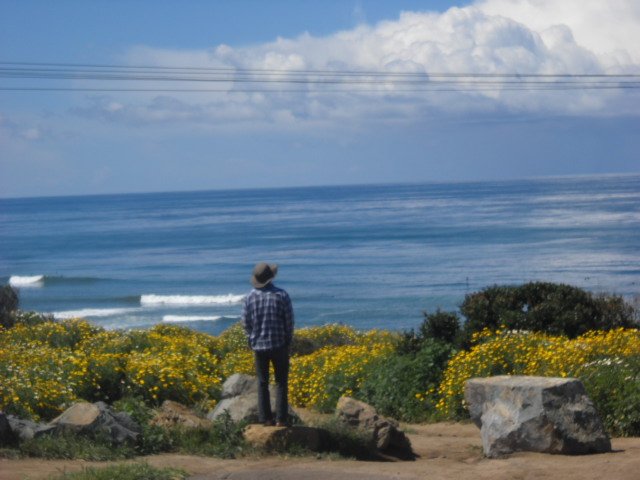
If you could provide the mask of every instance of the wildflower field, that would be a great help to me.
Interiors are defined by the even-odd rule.
[[[139,397],[152,406],[169,399],[206,410],[214,407],[220,395],[221,386],[226,377],[235,372],[253,374],[253,357],[240,326],[235,325],[217,337],[170,325],[159,325],[148,330],[108,331],[80,319],[57,322],[52,321],[18,322],[13,328],[0,330],[0,410],[35,419],[50,419],[78,399],[112,402],[128,396]],[[346,326],[329,326],[296,330],[290,374],[291,401],[294,405],[313,407],[326,410],[334,407],[339,396],[357,391],[364,378],[367,364],[393,353],[398,336],[387,332],[371,331],[362,334]]]
[[[503,328],[482,330],[473,334],[468,344],[457,344],[428,336],[376,330],[361,333],[343,324],[297,329],[291,346],[290,401],[295,406],[332,411],[341,395],[354,396],[372,404],[383,414],[407,421],[468,418],[463,401],[464,382],[470,378],[505,374],[574,377],[581,378],[612,435],[640,435],[640,331],[634,328],[593,330],[576,337]],[[153,408],[168,398],[207,411],[219,401],[222,382],[233,373],[254,373],[253,356],[240,325],[236,324],[216,337],[171,325],[159,325],[147,330],[105,330],[80,319],[57,322],[32,314],[20,313],[14,327],[0,329],[0,410],[35,419],[50,419],[77,400],[116,402],[121,399],[136,398]]]
[[[591,331],[572,339],[562,336],[553,336],[538,332],[514,331],[503,329],[492,331],[486,329],[474,335],[472,341],[474,345],[468,350],[460,351],[450,359],[437,392],[438,398],[437,409],[446,418],[456,418],[464,415],[464,381],[474,377],[486,377],[496,375],[532,375],[554,377],[575,377],[581,379],[610,430],[619,434],[629,433],[640,434],[640,331],[636,329],[620,329],[605,331]]]

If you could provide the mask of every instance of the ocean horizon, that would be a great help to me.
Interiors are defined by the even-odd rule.
[[[396,330],[416,327],[422,320],[422,311],[456,310],[466,294],[497,284],[518,284],[530,281],[550,281],[574,285],[595,292],[617,293],[632,301],[640,292],[640,174],[630,174],[491,181],[281,188],[0,199],[0,282],[18,287],[22,309],[52,314],[57,319],[80,317],[107,328],[138,328],[166,322],[217,334],[239,319],[241,299],[250,290],[249,279],[253,265],[260,260],[278,263],[280,267],[276,284],[288,290],[294,303],[297,327],[341,322],[359,329],[382,328]]]

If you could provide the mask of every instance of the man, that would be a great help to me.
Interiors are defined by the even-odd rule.
[[[266,425],[286,426],[288,422],[288,391],[289,347],[293,334],[294,316],[291,301],[287,292],[272,285],[278,269],[277,264],[258,263],[254,268],[251,282],[254,287],[244,300],[242,311],[242,322],[251,348],[254,352],[256,372],[258,379],[258,411],[259,421]],[[276,417],[274,422],[269,393],[269,363],[273,363],[276,385]]]

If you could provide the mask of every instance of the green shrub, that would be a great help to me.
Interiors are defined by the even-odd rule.
[[[590,363],[584,366],[580,376],[590,397],[594,403],[610,435],[617,436],[640,436],[640,356],[623,358],[604,358]]]
[[[115,411],[127,413],[137,423],[141,425],[148,423],[154,417],[154,410],[152,409],[145,403],[143,398],[128,396],[115,401],[112,406]]]
[[[228,414],[224,414],[214,420],[212,428],[202,428],[188,429],[180,427],[172,428],[168,432],[175,450],[182,453],[211,456],[223,458],[234,458],[244,455],[250,450],[244,439],[243,432],[247,422],[234,422]]]
[[[139,397],[125,397],[113,403],[114,410],[124,412],[130,415],[133,420],[141,426],[141,432],[134,447],[137,454],[143,455],[147,455],[170,451],[174,449],[174,440],[168,430],[148,423],[153,417],[155,412]]]
[[[485,328],[494,329],[504,326],[510,329],[546,332],[557,335],[561,334],[573,338],[591,330],[606,330],[623,327],[628,328],[636,327],[633,308],[625,302],[622,297],[614,295],[594,295],[582,289],[568,285],[543,282],[531,282],[520,286],[492,286],[466,296],[461,306],[461,313],[467,318],[464,327],[465,341],[467,342],[472,334]]]
[[[16,290],[9,285],[0,287],[0,326],[6,328],[10,328],[15,324],[14,313],[18,309],[19,300]]]
[[[435,393],[448,360],[454,352],[453,347],[449,344],[432,339],[425,339],[419,352],[395,355],[371,365],[365,380],[358,393],[357,397],[375,407],[380,414],[409,422],[423,421],[434,415],[436,399]]]
[[[461,331],[460,320],[458,314],[454,312],[449,312],[443,311],[438,308],[434,313],[424,312],[424,319],[420,327],[419,335],[424,339],[429,338],[442,341],[451,344],[455,344]]]
[[[397,348],[398,353],[403,354],[409,354],[419,352],[425,343],[434,340],[440,341],[457,347],[461,342],[461,337],[462,333],[460,325],[460,319],[457,313],[443,311],[438,308],[435,312],[431,313],[427,312],[423,312],[423,320],[417,330],[413,330],[405,331],[401,333]]]

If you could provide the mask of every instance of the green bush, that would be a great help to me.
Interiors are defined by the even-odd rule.
[[[420,327],[419,334],[424,339],[429,338],[442,341],[451,344],[455,344],[459,336],[461,330],[460,321],[458,314],[454,312],[449,312],[443,311],[438,308],[434,313],[424,312],[424,319]]]
[[[141,426],[141,432],[134,446],[136,453],[142,455],[147,455],[170,451],[174,449],[174,440],[170,432],[166,429],[153,425],[149,423],[153,417],[155,412],[139,397],[125,397],[113,403],[114,410],[124,412],[130,415],[133,420]]]
[[[454,350],[451,345],[434,339],[425,339],[420,350],[414,353],[396,355],[370,365],[370,369],[366,378],[357,395],[358,398],[374,406],[380,414],[409,422],[423,421],[434,415],[436,399],[435,392],[439,384],[445,367]]]
[[[440,341],[457,347],[461,342],[461,338],[462,332],[460,324],[460,319],[457,313],[443,311],[438,308],[435,312],[431,313],[427,311],[423,312],[423,320],[417,330],[411,330],[402,332],[398,343],[397,350],[399,354],[407,354],[419,352],[425,343],[434,340]]]
[[[188,429],[179,427],[173,428],[168,431],[174,449],[182,453],[228,458],[235,458],[248,452],[249,448],[244,439],[243,432],[247,422],[234,422],[228,414],[224,414],[214,420],[212,428],[192,428]]]
[[[625,302],[622,297],[614,295],[594,295],[582,289],[568,285],[543,282],[531,282],[520,286],[492,286],[466,296],[460,308],[466,319],[464,327],[464,337],[467,342],[472,334],[486,328],[495,329],[503,325],[510,329],[536,331],[566,336],[573,338],[591,330],[607,330],[620,327],[631,328],[636,327],[633,308]]]
[[[15,322],[13,314],[17,310],[19,302],[18,296],[16,290],[9,285],[0,287],[0,326],[7,328],[11,328]]]
[[[640,356],[623,358],[606,358],[595,361],[585,366],[580,376],[590,397],[594,403],[610,435],[617,436],[640,436]]]

